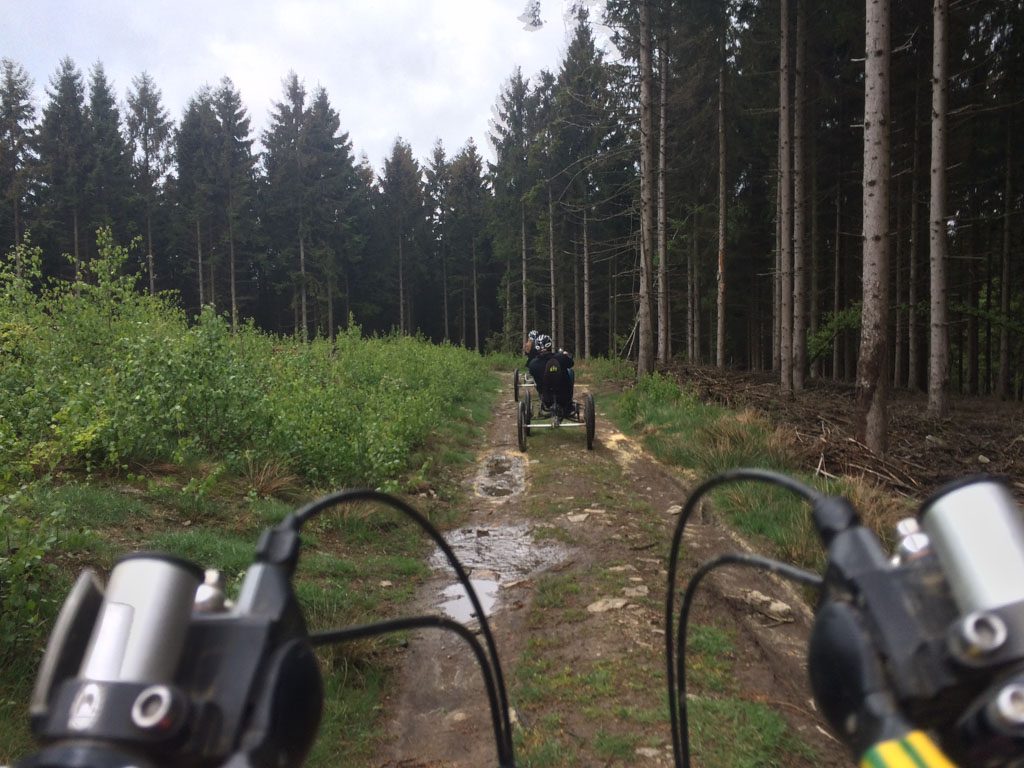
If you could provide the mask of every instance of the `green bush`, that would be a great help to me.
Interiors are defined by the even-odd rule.
[[[233,333],[228,322],[208,307],[192,325],[167,299],[137,293],[135,276],[122,274],[129,252],[101,230],[98,258],[91,262],[78,283],[33,290],[39,251],[23,246],[0,270],[0,488],[59,467],[125,469],[137,463],[168,461],[178,463],[212,456],[238,471],[246,461],[272,461],[318,485],[387,485],[405,468],[413,450],[427,439],[435,422],[460,405],[470,389],[492,385],[479,356],[456,347],[396,336],[364,339],[354,323],[334,343],[321,339],[310,343],[272,336],[246,326]]]

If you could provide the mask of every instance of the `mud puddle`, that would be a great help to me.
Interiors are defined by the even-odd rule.
[[[539,571],[563,561],[568,554],[566,548],[555,542],[535,540],[529,525],[484,526],[473,526],[452,531],[446,535],[446,541],[470,576],[470,581],[486,614],[490,616],[500,605],[499,593],[501,589],[511,586]],[[466,623],[475,619],[471,602],[460,584],[456,582],[444,588],[439,608],[452,619]],[[428,562],[434,570],[451,572],[447,559],[440,550],[435,550]]]
[[[480,468],[474,480],[473,485],[476,495],[499,503],[522,493],[525,488],[525,461],[523,456],[502,451],[495,451],[484,455],[480,461]]]

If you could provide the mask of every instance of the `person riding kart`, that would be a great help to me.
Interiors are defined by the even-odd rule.
[[[536,384],[541,401],[542,412],[552,412],[558,417],[576,417],[576,406],[573,401],[574,379],[572,372],[574,362],[572,356],[562,350],[554,351],[552,338],[541,333],[534,342],[534,346],[539,354],[529,362],[529,370]]]

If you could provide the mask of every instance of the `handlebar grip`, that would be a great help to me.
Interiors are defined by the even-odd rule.
[[[860,768],[956,768],[955,764],[950,761],[923,731],[912,731],[902,738],[888,740],[875,745],[862,755],[859,764]]]

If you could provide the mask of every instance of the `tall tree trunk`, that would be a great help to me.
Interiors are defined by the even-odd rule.
[[[147,248],[147,257],[150,295],[155,295],[155,269],[152,236],[151,203],[147,195],[146,210]]]
[[[302,327],[300,337],[304,342],[308,337],[307,285],[304,244],[304,235],[300,228],[299,237],[300,279],[300,315]]]
[[[658,356],[661,363],[667,365],[671,359],[670,312],[668,289],[667,254],[667,213],[666,180],[667,154],[666,150],[667,136],[667,96],[668,62],[663,47],[660,53],[659,123],[658,156],[657,229],[658,276],[657,281],[658,342]]]
[[[335,278],[333,274],[328,276],[327,287],[327,306],[328,316],[327,320],[328,332],[328,339],[332,345],[335,339],[335,317],[334,306]]]
[[[82,265],[79,248],[79,235],[78,212],[78,207],[72,208],[73,220],[73,241],[75,268],[75,282],[78,283],[81,278]]]
[[[618,354],[618,345],[617,341],[618,329],[617,322],[618,318],[617,271],[617,260],[614,253],[608,263],[609,306],[610,310],[608,347],[609,349],[609,354]]]
[[[591,355],[591,288],[589,238],[588,207],[585,205],[583,213],[583,332],[583,355],[585,359],[589,359]]]
[[[442,274],[442,287],[443,335],[443,341],[447,342],[450,338],[449,317],[449,306],[447,264],[446,254],[444,245],[442,243],[441,250]],[[511,279],[510,270],[509,271],[509,277],[506,286],[506,311],[508,312],[510,300],[510,288],[509,283]]]
[[[921,357],[918,309],[920,278],[919,272],[921,231],[920,214],[920,164],[921,148],[920,136],[921,72],[918,64],[915,80],[915,95],[914,120],[912,138],[913,146],[910,211],[910,237],[908,259],[908,281],[907,356],[908,360],[907,371],[908,388],[912,391],[919,391],[921,382],[921,374],[920,365]]]
[[[640,377],[654,371],[652,314],[651,307],[652,280],[653,190],[653,161],[652,133],[653,123],[652,92],[653,78],[651,49],[650,0],[641,0],[639,11],[640,55],[640,135],[641,143],[640,166],[641,231],[638,333],[638,350],[637,373]]]
[[[528,334],[527,300],[527,250],[526,233],[525,210],[525,201],[521,201],[521,291],[522,295],[521,299],[522,305],[522,338],[525,340]]]
[[[578,237],[574,241],[573,278],[573,305],[574,327],[574,341],[573,350],[576,354],[580,354],[583,349],[582,306],[581,291],[581,281],[579,264],[580,260],[579,247],[580,245]]]
[[[205,305],[204,288],[203,259],[201,229],[200,221],[197,216],[196,225],[197,253],[198,261],[198,280],[199,298],[200,312]]]
[[[481,351],[479,321],[478,283],[476,245],[475,238],[471,244],[472,266],[473,294],[474,330],[474,348],[478,353]]]
[[[817,144],[815,132],[812,130],[810,138],[811,157],[810,162],[811,184],[810,207],[810,262],[811,266],[809,308],[809,332],[812,337],[818,332],[821,312],[821,249],[819,211],[819,189]],[[809,373],[812,379],[822,377],[822,361],[819,354],[810,364]]]
[[[1013,123],[1012,118],[1007,121],[1007,132],[1005,156],[1004,203],[1002,230],[1002,267],[1000,291],[999,365],[997,390],[999,398],[1006,401],[1010,396],[1009,355],[1009,334],[1010,284],[1011,234],[1012,194],[1012,169]]]
[[[399,304],[400,316],[399,331],[402,335],[406,333],[406,308],[404,278],[404,263],[403,240],[403,234],[400,226],[398,237],[399,296]]]
[[[968,280],[966,288],[967,292],[967,299],[966,303],[968,307],[966,329],[966,346],[965,350],[967,374],[967,392],[971,395],[977,395],[979,391],[979,329],[978,318],[979,300],[978,255],[984,246],[981,228],[981,211],[975,210],[976,223],[971,233],[972,253],[967,262]]]
[[[716,365],[720,368],[725,368],[726,300],[726,277],[725,273],[727,196],[726,179],[725,84],[726,67],[725,56],[725,39],[726,31],[723,27],[720,31],[718,106],[718,235],[716,310],[717,317],[716,340]]]
[[[776,216],[774,262],[772,274],[772,359],[771,368],[774,373],[779,374],[781,367],[781,302],[782,270],[781,266],[782,238],[782,186],[781,163],[781,140],[780,143],[776,179]]]
[[[930,295],[931,301],[930,324],[931,331],[928,388],[928,413],[933,418],[943,418],[948,411],[949,358],[946,261],[947,255],[946,206],[946,148],[948,84],[947,75],[947,48],[948,0],[934,0],[933,11],[932,121],[931,129],[930,250]]]
[[[867,0],[865,82],[863,205],[864,228],[863,251],[863,294],[861,340],[857,376],[857,431],[860,438],[876,454],[885,455],[887,433],[887,401],[890,376],[888,368],[889,263],[890,111],[890,11],[889,0]]]
[[[806,366],[807,306],[807,194],[805,136],[806,128],[806,14],[807,0],[796,0],[796,56],[795,79],[793,168],[794,196],[793,287],[793,381],[793,389],[798,392],[803,390]]]
[[[230,290],[231,312],[231,324],[233,333],[237,331],[239,317],[236,290],[236,265],[235,261],[234,224],[232,192],[229,190],[227,218],[228,222],[229,270]]]
[[[843,306],[842,299],[842,282],[843,269],[841,241],[842,236],[841,229],[842,190],[841,182],[837,182],[836,189],[835,212],[834,254],[833,289],[833,302],[832,307],[833,317],[837,317]],[[841,332],[837,332],[833,339],[832,380],[841,381]]]
[[[560,342],[559,330],[556,324],[556,312],[557,308],[556,295],[556,275],[554,233],[554,211],[550,181],[548,187],[548,211],[549,259],[550,291],[550,329],[549,334],[556,340],[556,344]]]
[[[696,264],[698,248],[698,215],[695,208],[692,215],[692,223],[691,246],[687,260],[687,356],[689,361],[697,363],[697,335],[695,330],[696,306],[696,295],[695,284],[697,269]]]
[[[903,294],[902,286],[903,252],[904,211],[903,200],[903,177],[901,172],[898,177],[895,203],[896,217],[895,258],[895,295],[894,299],[895,313],[893,368],[893,388],[900,388],[903,384],[903,312],[901,305]]]
[[[790,65],[790,21],[789,0],[780,0],[780,65],[779,88],[779,130],[782,222],[781,229],[780,339],[780,378],[781,390],[785,395],[793,392],[793,363],[792,359],[793,315],[793,205],[792,200],[793,184],[792,173]]]

